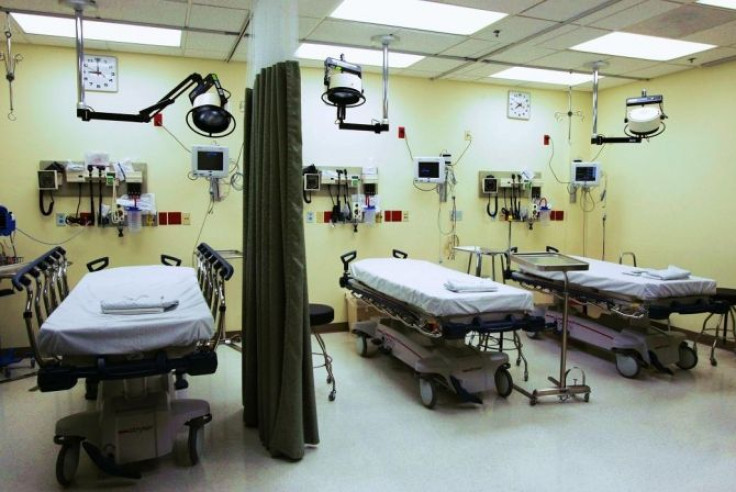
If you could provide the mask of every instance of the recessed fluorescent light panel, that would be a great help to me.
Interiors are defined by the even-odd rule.
[[[175,47],[179,47],[181,43],[181,31],[173,29],[155,28],[151,27],[86,20],[83,20],[83,31],[84,39],[125,43]],[[76,38],[75,23],[74,19],[27,14],[13,13],[12,16],[25,33],[30,34]]]
[[[505,17],[508,14],[420,0],[344,0],[330,16],[334,18],[369,23],[410,28],[429,31],[463,35],[470,35]]]
[[[736,10],[736,0],[698,0],[697,3],[713,6]]]
[[[667,61],[707,50],[715,47],[714,45],[684,41],[644,35],[619,32],[615,32],[569,48],[573,50],[618,56],[659,61]]]
[[[514,67],[502,71],[492,75],[489,77],[520,81],[537,82],[570,86],[578,85],[593,80],[592,75],[565,72],[561,71],[531,68],[518,67]]]
[[[338,58],[343,53],[347,62],[360,65],[370,65],[379,67],[383,67],[383,50],[365,49],[355,48],[332,45],[323,45],[307,43],[302,43],[295,53],[296,57],[303,59],[325,60],[327,57]],[[425,57],[413,55],[389,52],[389,67],[396,68],[405,68],[412,65]]]

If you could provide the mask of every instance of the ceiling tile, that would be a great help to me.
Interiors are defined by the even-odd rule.
[[[461,69],[452,74],[453,77],[457,75],[467,77],[487,77],[502,70],[509,68],[510,67],[503,67],[497,64],[481,63],[476,63]]]
[[[458,67],[464,63],[463,61],[459,61],[437,58],[425,58],[409,67],[413,70],[425,71],[441,73]]]
[[[236,41],[238,37],[232,36],[208,34],[192,32],[188,32],[186,35],[186,39],[183,44],[183,48],[187,50],[203,50],[222,53],[224,58],[229,52],[233,45]]]
[[[514,43],[538,32],[555,25],[554,22],[547,21],[518,16],[514,16],[505,18],[494,24],[474,34],[473,38],[488,40],[505,44]],[[501,31],[498,36],[493,32],[497,30]]]
[[[462,36],[444,33],[437,33],[406,29],[402,29],[397,34],[400,40],[396,43],[391,45],[391,49],[399,51],[419,52],[420,53],[440,53],[460,43],[467,38]]]
[[[628,27],[625,31],[633,33],[679,39],[692,34],[719,26],[736,20],[736,11],[708,8],[698,5],[686,5]]]
[[[231,9],[235,9],[250,10],[253,5],[253,0],[192,0],[193,5],[200,5],[218,7]],[[189,0],[184,0],[185,4]]]
[[[596,7],[605,3],[608,0],[547,0],[535,7],[525,11],[523,15],[540,19],[562,22],[582,12]]]
[[[239,32],[242,27],[249,12],[248,10],[193,5],[189,19],[189,27],[211,29],[220,31]]]
[[[719,46],[727,46],[731,45],[736,46],[736,20],[710,29],[704,30],[686,37],[683,39],[690,41],[712,44]]]
[[[444,55],[467,57],[475,58],[490,52],[494,49],[500,46],[500,43],[496,43],[475,39],[468,39],[440,53]]]
[[[532,60],[531,64],[546,67],[557,69],[566,70],[574,69],[579,70],[585,68],[585,64],[597,61],[602,59],[600,55],[570,51],[560,51],[553,54]]]
[[[298,35],[300,39],[307,38],[322,20],[318,18],[304,16],[300,16],[298,20],[299,25],[298,30]]]
[[[668,61],[668,63],[686,66],[695,66],[714,61],[732,57],[736,55],[736,48],[730,47],[720,47],[712,49],[700,53]]]
[[[644,78],[655,78],[674,73],[683,70],[683,66],[665,63],[660,63],[650,67],[629,72],[625,75]]]
[[[324,18],[329,16],[340,4],[343,0],[298,0],[298,10],[301,15],[318,18]]]
[[[337,44],[345,44],[368,47],[374,47],[371,38],[374,36],[398,32],[401,29],[395,28],[388,28],[384,26],[372,24],[366,24],[337,20],[330,20],[328,19],[320,23],[305,40],[308,41],[319,41]]]
[[[97,0],[98,9],[85,10],[85,19],[90,19],[96,17],[113,20],[122,20],[134,22],[145,22],[176,26],[182,26],[185,20],[188,6],[163,0],[129,0],[125,2],[110,0]],[[74,11],[70,8],[66,8],[66,13],[74,16]]]
[[[651,67],[658,64],[656,61],[623,57],[603,57],[604,60],[609,66],[600,69],[601,73],[606,73],[620,75],[636,70],[640,70]]]
[[[575,22],[577,24],[587,26],[603,28],[609,28],[604,25],[596,25],[600,22],[607,18],[615,15],[625,10],[645,2],[645,0],[621,0],[615,4],[584,17]]]
[[[522,45],[513,47],[497,55],[492,56],[490,59],[504,62],[524,64],[536,59],[551,55],[558,51],[538,46],[527,44]]]
[[[670,2],[658,0],[651,0],[642,2],[639,0],[637,4],[613,14],[605,17],[595,22],[587,24],[591,27],[614,30],[626,30],[627,27],[670,11],[680,7],[680,5]],[[585,18],[582,23],[587,23]]]

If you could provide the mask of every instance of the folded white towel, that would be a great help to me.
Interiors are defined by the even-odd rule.
[[[453,292],[492,292],[498,290],[498,285],[493,281],[489,279],[474,278],[460,280],[456,279],[451,279],[444,282],[444,287]]]
[[[101,310],[103,314],[123,314],[128,315],[161,313],[178,305],[179,300],[174,300],[166,301],[162,298],[158,300],[154,300],[144,297],[145,298],[132,299],[128,298],[111,301],[101,301]]]
[[[689,279],[691,272],[670,264],[666,269],[657,270],[653,269],[635,269],[630,271],[622,272],[626,275],[644,277],[659,280],[676,280]]]

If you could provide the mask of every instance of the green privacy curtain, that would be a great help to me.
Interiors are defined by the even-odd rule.
[[[243,338],[244,342],[243,379],[244,420],[246,425],[258,427],[261,440],[272,456],[297,460],[303,457],[305,444],[317,444],[319,440],[313,378],[304,238],[302,219],[302,157],[300,74],[297,62],[287,61],[265,68],[256,76],[254,88],[247,90],[246,135],[247,161],[245,167],[244,221]]]

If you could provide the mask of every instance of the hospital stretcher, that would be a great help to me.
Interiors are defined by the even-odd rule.
[[[663,372],[673,372],[666,366],[674,365],[688,371],[698,363],[697,353],[685,340],[685,334],[670,330],[670,315],[675,314],[721,313],[726,306],[712,298],[716,291],[716,281],[694,276],[683,279],[663,280],[636,275],[634,267],[582,257],[574,257],[589,263],[589,270],[568,273],[569,306],[572,313],[568,320],[568,333],[570,337],[614,353],[617,371],[624,377],[635,378],[642,368],[652,367]],[[547,313],[548,320],[561,327],[563,307],[559,300],[564,285],[559,272],[536,271],[522,267],[518,270],[511,270],[510,262],[506,264],[504,276],[527,288],[554,295],[557,301]],[[653,325],[652,321],[666,321],[667,327],[663,329]],[[511,248],[511,259],[516,252],[516,248]],[[556,248],[548,247],[547,251],[557,252]]]
[[[67,416],[56,422],[54,442],[61,446],[56,463],[56,479],[63,485],[69,485],[75,476],[82,447],[98,467],[110,475],[128,478],[140,478],[140,474],[129,463],[160,457],[172,452],[177,432],[188,429],[188,458],[195,465],[201,455],[204,425],[212,419],[208,401],[178,398],[172,390],[187,388],[186,374],[194,376],[214,373],[217,368],[216,346],[223,335],[225,308],[224,284],[233,274],[233,267],[210,247],[202,242],[196,250],[196,268],[172,266],[162,257],[163,265],[123,267],[90,271],[70,292],[67,282],[68,261],[64,249],[57,247],[28,264],[12,278],[14,287],[27,293],[23,315],[33,355],[39,366],[37,381],[40,392],[71,390],[81,378],[87,386],[87,397],[96,396],[95,409]]]
[[[519,330],[541,330],[544,325],[544,317],[531,315],[534,308],[531,294],[523,290],[487,280],[493,285],[493,291],[479,292],[452,292],[445,287],[445,281],[475,281],[475,277],[425,261],[409,259],[405,253],[394,250],[393,258],[373,258],[354,261],[358,255],[354,250],[341,256],[344,269],[340,284],[355,296],[379,310],[386,318],[355,323],[354,330],[358,355],[368,356],[377,348],[382,352],[391,354],[412,368],[418,375],[421,402],[429,409],[436,405],[438,391],[441,386],[453,391],[464,401],[482,403],[479,394],[494,388],[500,396],[507,397],[514,387],[507,353],[500,351],[486,351],[465,342],[471,332],[483,336]]]

